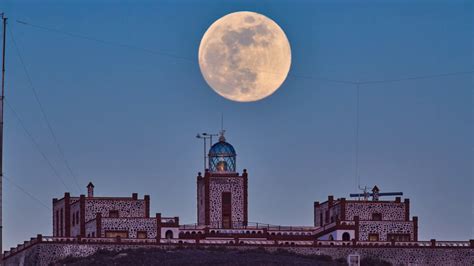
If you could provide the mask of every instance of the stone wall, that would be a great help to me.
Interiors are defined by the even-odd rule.
[[[457,248],[449,247],[363,247],[345,246],[333,247],[329,246],[325,247],[300,247],[278,246],[272,246],[268,247],[264,247],[267,251],[276,252],[280,249],[284,249],[298,254],[307,255],[329,255],[335,259],[340,258],[346,258],[350,254],[359,254],[361,258],[368,257],[377,257],[388,261],[395,265],[407,265],[411,264],[422,265],[474,265],[474,248],[470,247]],[[42,242],[32,246],[10,257],[6,258],[4,262],[6,266],[21,265],[47,265],[70,256],[77,257],[85,257],[93,254],[100,249],[115,250],[119,250],[133,248],[146,248],[169,249],[175,248],[179,245],[156,245],[148,244],[137,245],[131,244],[69,243],[46,243]],[[262,248],[261,246],[236,246],[228,245],[227,248],[243,250]],[[210,246],[200,245],[202,249]],[[195,245],[190,245],[190,247],[195,247]]]
[[[410,235],[410,238],[413,242],[414,238],[414,231],[413,222],[393,221],[359,221],[359,239],[357,240],[364,241],[369,241],[369,233],[376,233],[379,237],[379,241],[390,241],[387,238],[387,234],[392,234],[390,233],[399,234],[406,234]]]
[[[156,218],[102,218],[101,221],[101,237],[105,237],[107,231],[128,231],[128,238],[137,238],[137,232],[142,231],[147,232],[147,238],[151,239],[156,238],[157,226]]]
[[[214,227],[220,227],[222,224],[222,192],[231,192],[232,211],[231,209],[232,221],[234,223],[240,223],[244,222],[244,179],[241,177],[212,177],[210,181],[210,224]]]
[[[86,198],[85,214],[86,216],[85,221],[87,222],[96,218],[97,213],[101,213],[102,217],[109,217],[109,211],[114,210],[119,211],[119,217],[147,217],[146,208],[146,204],[145,200],[134,200],[126,198],[127,199],[108,199]]]
[[[404,221],[406,212],[405,207],[406,209],[405,203],[399,202],[383,202],[363,201],[358,202],[346,202],[346,220],[354,220],[354,216],[359,216],[359,220],[372,220],[372,213],[380,213],[382,216],[382,220],[387,221]]]

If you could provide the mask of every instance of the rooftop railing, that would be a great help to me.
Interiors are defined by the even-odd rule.
[[[90,243],[101,244],[122,244],[145,245],[168,244],[191,244],[214,245],[257,245],[298,246],[316,246],[329,247],[333,246],[340,247],[344,246],[361,247],[398,247],[443,248],[474,248],[474,240],[466,241],[437,241],[433,239],[429,241],[391,242],[389,241],[362,241],[320,240],[301,240],[269,239],[235,238],[216,237],[214,238],[208,236],[204,239],[161,239],[158,241],[154,239],[120,238],[121,237],[111,238],[89,238],[67,237],[56,237],[39,235],[8,251],[4,252],[3,257],[6,258],[24,250],[39,243],[55,243],[86,244]]]

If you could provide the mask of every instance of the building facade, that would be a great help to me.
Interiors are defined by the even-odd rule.
[[[164,237],[173,238],[177,238],[179,233],[179,217],[161,217],[160,212],[153,217],[150,217],[150,199],[149,195],[145,195],[143,199],[139,199],[137,193],[133,193],[131,197],[94,197],[94,185],[89,182],[87,196],[72,197],[69,193],[65,193],[63,198],[59,199],[53,199],[53,237],[103,238],[113,238],[117,237],[126,238],[131,238],[154,239]]]
[[[402,201],[400,197],[396,197],[394,201],[386,200],[378,200],[377,196],[370,200],[366,199],[356,200],[347,200],[343,198],[334,199],[334,196],[328,196],[328,200],[322,203],[314,202],[314,224],[316,228],[325,228],[317,237],[322,240],[344,240],[346,241],[354,239],[358,241],[418,241],[418,219],[415,215],[410,221],[410,202],[408,198]]]

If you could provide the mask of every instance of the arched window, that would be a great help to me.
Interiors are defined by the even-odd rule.
[[[350,234],[348,232],[344,232],[342,236],[342,240],[345,241],[350,241]]]
[[[328,239],[329,241],[333,241],[334,239],[333,235],[330,235]]]
[[[168,239],[172,239],[173,237],[173,232],[171,230],[167,230],[165,234],[165,238]]]

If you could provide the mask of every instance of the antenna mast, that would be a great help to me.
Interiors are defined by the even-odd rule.
[[[358,82],[356,85],[356,111],[355,140],[355,175],[356,189],[360,189],[360,185],[359,164],[359,114],[360,94],[360,85]]]
[[[7,19],[4,13],[1,13],[2,20],[3,24],[3,36],[2,59],[2,79],[1,84],[0,107],[0,253],[3,253],[3,218],[2,214],[3,208],[3,200],[2,202],[3,194],[2,190],[3,188],[3,132],[3,128],[4,120],[3,122],[4,102],[4,97],[5,75],[5,63],[6,41],[6,31]],[[0,262],[2,259],[0,255]]]
[[[221,117],[221,132],[224,132],[224,115],[222,112]]]

